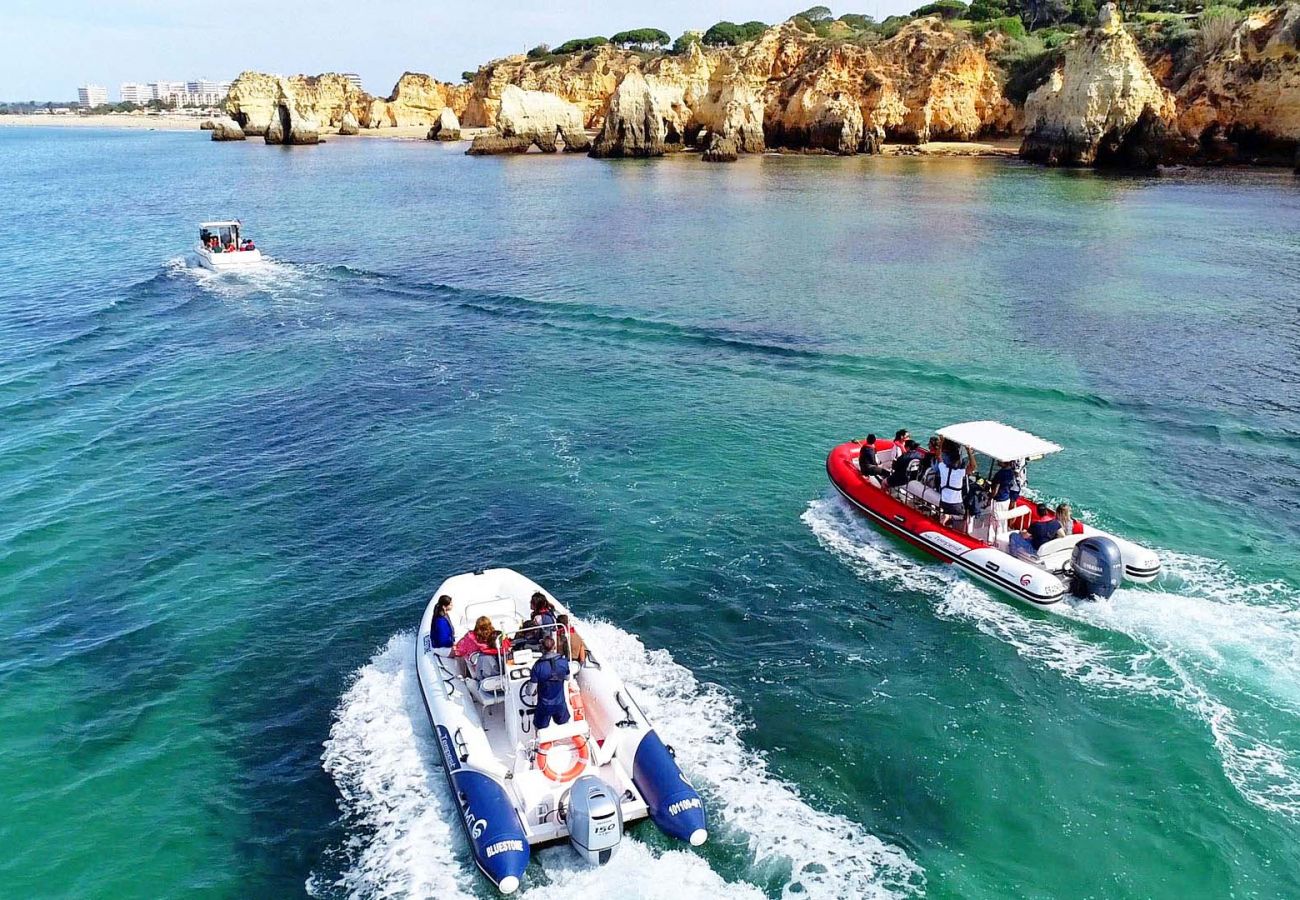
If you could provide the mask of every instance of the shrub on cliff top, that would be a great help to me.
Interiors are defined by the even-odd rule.
[[[850,28],[856,31],[864,31],[872,29],[876,24],[873,18],[869,15],[857,14],[845,14],[840,16],[838,20]]]
[[[701,34],[696,31],[687,31],[677,38],[672,45],[672,53],[677,54],[683,54],[687,52],[691,45],[699,45],[701,42]]]
[[[726,21],[721,21],[710,27],[704,34],[702,38],[703,43],[713,46],[733,46],[752,40],[762,34],[768,26],[762,22],[754,21],[747,22],[740,25]]]
[[[1019,18],[1014,16],[1004,16],[977,26],[971,31],[978,36],[988,33],[999,33],[1016,40],[1024,39],[1026,35],[1025,27]],[[1011,55],[1024,55],[1019,52],[1022,48],[1016,47]]]
[[[593,37],[574,39],[565,42],[552,50],[554,54],[565,54],[594,49],[610,42],[606,38],[599,36],[593,36]]]
[[[1004,88],[1004,94],[1007,98],[1022,104],[1029,94],[1048,80],[1052,72],[1064,57],[1064,52],[1061,48],[1043,49],[1042,44],[1028,37],[1019,53],[998,59],[1007,68],[1008,78]]]
[[[815,23],[824,21],[829,22],[833,17],[832,12],[827,6],[814,6],[795,15],[791,18],[803,18],[811,23]]]
[[[949,21],[961,18],[967,9],[967,4],[958,0],[936,0],[912,11],[911,15],[918,18],[933,15],[938,15],[945,20]]]
[[[611,36],[610,42],[621,47],[635,47],[646,50],[659,49],[670,44],[671,38],[667,33],[659,29],[649,28],[640,28],[619,32]]]
[[[1215,55],[1226,47],[1236,30],[1242,16],[1238,10],[1227,6],[1218,5],[1209,7],[1202,12],[1198,18],[1199,49],[1203,60]]]
[[[541,59],[551,55],[551,49],[548,44],[542,43],[529,50],[526,55],[530,59]]]

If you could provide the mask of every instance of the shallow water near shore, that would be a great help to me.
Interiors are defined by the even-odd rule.
[[[453,820],[414,683],[411,630],[442,577],[482,565],[512,565],[592,618],[590,640],[612,651],[711,807],[712,839],[696,852],[639,825],[612,868],[588,872],[557,848],[530,867],[524,896],[613,889],[630,897],[1297,896],[1300,892],[1300,463],[1300,188],[1289,172],[1193,171],[1141,179],[1046,171],[994,160],[759,158],[721,167],[686,158],[616,163],[559,157],[475,159],[430,143],[337,140],[316,149],[212,144],[199,134],[1,130],[0,323],[0,731],[0,896],[488,896]],[[1161,549],[1168,569],[1159,583],[1049,616],[995,596],[871,529],[832,495],[822,466],[828,449],[847,437],[978,417],[1005,418],[1068,448],[1030,471],[1044,495],[1070,498],[1088,519]],[[198,220],[237,214],[272,261],[249,275],[213,277],[184,259]]]

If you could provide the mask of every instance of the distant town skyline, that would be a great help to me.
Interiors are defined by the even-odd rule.
[[[339,0],[294,0],[257,7],[255,28],[246,15],[205,14],[200,7],[152,0],[136,0],[128,6],[69,0],[56,4],[34,0],[8,0],[0,17],[0,101],[72,101],[79,86],[102,85],[115,92],[121,84],[181,74],[226,82],[246,69],[282,73],[358,72],[365,91],[385,96],[405,70],[419,71],[450,82],[492,58],[523,52],[536,45],[639,27],[657,27],[675,36],[688,29],[703,29],[720,20],[778,22],[815,4],[774,0],[664,0],[649,11],[641,4],[587,0],[555,0],[543,6],[523,0],[488,0],[475,4],[431,4],[399,0],[373,0],[365,5]],[[844,6],[826,4],[836,13],[863,13],[880,18],[917,8],[921,0],[857,0]]]

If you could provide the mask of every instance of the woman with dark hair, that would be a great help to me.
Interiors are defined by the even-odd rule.
[[[580,665],[585,663],[587,656],[587,649],[583,640],[573,627],[568,614],[562,614],[557,617],[557,632],[559,653]]]
[[[430,637],[432,648],[451,648],[455,645],[454,630],[450,620],[450,614],[452,599],[449,595],[442,595],[437,599],[431,625]]]

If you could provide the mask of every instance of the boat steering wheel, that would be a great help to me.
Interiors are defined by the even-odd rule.
[[[530,681],[526,680],[520,684],[518,694],[521,706],[527,710],[532,710],[536,708],[537,702],[537,692],[536,685]]]

